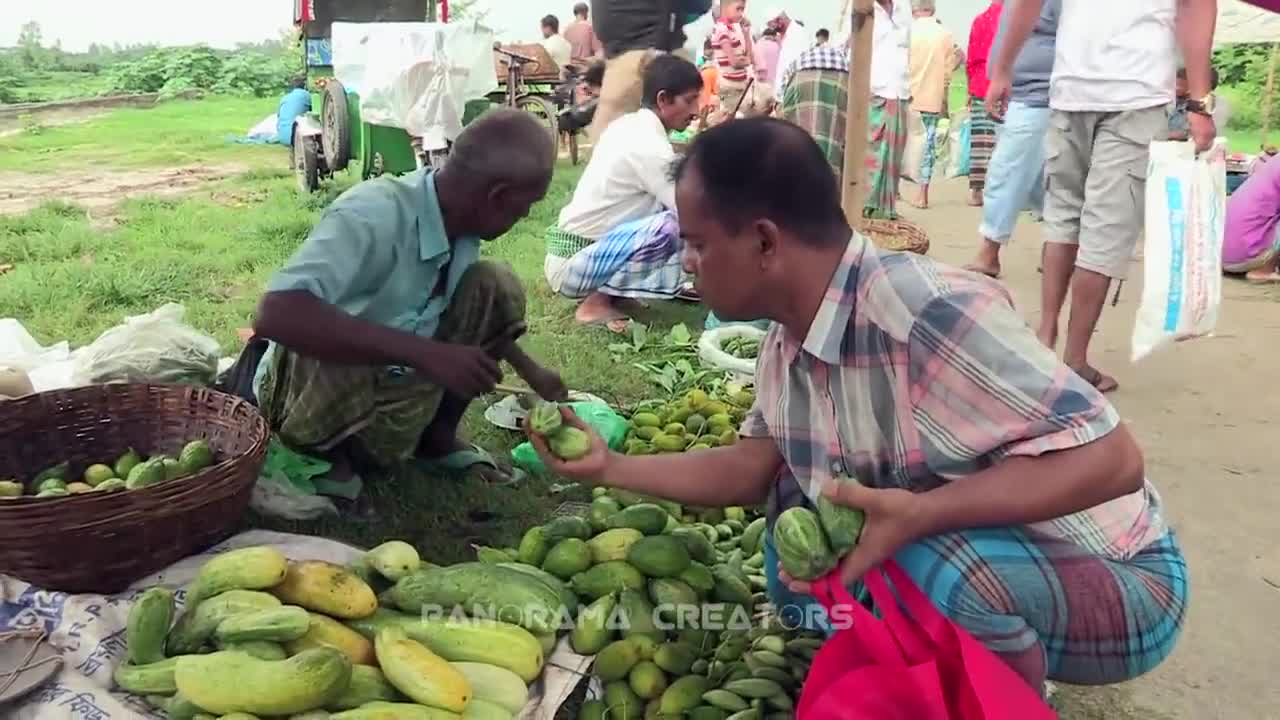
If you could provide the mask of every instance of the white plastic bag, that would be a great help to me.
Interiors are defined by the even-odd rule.
[[[127,317],[123,323],[106,331],[93,342],[75,353],[72,377],[75,384],[82,385],[116,382],[143,382],[210,385],[215,381],[220,354],[217,341],[183,323],[184,308],[181,304],[169,303],[146,315]]]
[[[465,103],[499,89],[493,58],[493,30],[479,23],[427,23],[423,22],[359,23],[333,22],[332,41],[335,75],[345,88],[360,94],[361,118],[366,122],[401,128],[422,139],[426,149],[443,148],[461,132]]]
[[[41,346],[18,320],[11,318],[0,319],[0,367],[12,368],[26,372],[35,391],[41,392],[70,386],[73,363],[69,345],[65,340],[46,347]]]
[[[699,339],[699,358],[704,365],[733,373],[740,382],[749,383],[754,381],[756,360],[736,357],[720,349],[724,342],[732,338],[741,337],[753,338],[762,341],[767,332],[751,325],[732,324],[705,331]]]
[[[1211,149],[1197,157],[1192,142],[1152,142],[1145,194],[1144,288],[1133,331],[1131,360],[1135,363],[1160,347],[1182,340],[1209,335],[1215,328],[1221,304],[1222,269],[1221,263],[1225,218],[1226,190],[1225,165],[1226,141],[1219,137]]]
[[[921,114],[914,110],[908,110],[908,118],[907,129],[908,137],[901,166],[901,177],[918,183],[927,138],[926,131]]]

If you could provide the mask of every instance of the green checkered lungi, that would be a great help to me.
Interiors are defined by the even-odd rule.
[[[806,130],[819,145],[835,173],[838,184],[842,182],[842,172],[845,146],[848,73],[830,69],[805,69],[794,72],[787,84],[782,103],[782,117]]]
[[[425,430],[433,423],[446,389],[427,381],[411,368],[353,365],[320,361],[277,346],[262,378],[258,405],[272,428],[286,444],[300,451],[323,455],[350,439],[361,458],[387,469],[412,457]],[[508,265],[482,260],[469,267],[460,280],[452,300],[442,316],[434,339],[446,343],[489,347],[513,342],[524,334],[526,296],[522,285]]]

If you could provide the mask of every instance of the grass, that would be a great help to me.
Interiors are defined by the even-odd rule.
[[[132,108],[116,110],[86,123],[43,128],[38,132],[26,132],[0,137],[0,170],[41,171],[69,168],[98,167],[124,168],[157,167],[235,162],[250,166],[285,165],[280,146],[244,146],[229,142],[229,138],[242,136],[261,119],[275,112],[276,103],[272,99],[215,97],[207,99],[164,102],[152,108]]]
[[[351,181],[346,177],[316,196],[303,198],[285,170],[252,171],[182,198],[128,200],[121,206],[115,227],[104,232],[91,227],[82,210],[55,202],[21,217],[0,217],[0,259],[16,266],[0,280],[0,305],[44,343],[65,339],[76,345],[86,343],[127,316],[147,312],[168,301],[186,306],[188,322],[215,337],[229,355],[239,351],[236,329],[251,324],[253,310],[266,279],[302,241],[323,207]],[[470,484],[408,473],[401,477],[372,479],[369,491],[377,520],[329,520],[304,525],[255,519],[255,524],[323,535],[367,546],[391,537],[411,540],[440,562],[457,561],[468,554],[468,543],[511,544],[526,527],[544,517],[567,498],[549,492],[549,479],[495,495]],[[614,361],[607,348],[612,338],[605,330],[579,328],[572,319],[573,303],[552,295],[541,276],[543,231],[566,201],[581,170],[561,166],[547,198],[507,236],[485,247],[485,255],[511,263],[527,286],[529,333],[523,344],[530,353],[561,372],[569,386],[630,403],[644,398],[653,386],[636,370]],[[466,420],[465,433],[493,452],[507,453],[521,438],[491,426],[479,416],[483,406],[478,402]],[[700,327],[702,317],[691,305],[658,309],[649,319],[661,327],[681,320]]]

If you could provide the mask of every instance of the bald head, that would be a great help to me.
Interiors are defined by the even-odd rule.
[[[465,128],[452,145],[446,164],[451,178],[480,187],[504,184],[522,187],[544,185],[552,175],[557,153],[556,143],[546,128],[529,113],[509,108],[496,108],[485,113]]]

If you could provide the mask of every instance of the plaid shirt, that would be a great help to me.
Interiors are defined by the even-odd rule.
[[[873,487],[926,491],[1016,456],[1033,456],[1080,446],[1104,437],[1120,423],[1117,412],[1092,386],[1073,373],[1036,339],[1004,290],[994,281],[911,254],[880,252],[856,233],[831,279],[823,301],[806,336],[800,341],[774,323],[762,346],[756,371],[757,403],[741,427],[743,436],[774,439],[801,493],[814,499],[828,479],[845,474]],[[1032,526],[1034,530],[1078,543],[1099,555],[1122,561],[1165,534],[1158,495],[1149,482],[1137,492],[1078,513]],[[803,503],[805,498],[775,499],[774,508]],[[775,495],[787,493],[786,482],[780,482]]]
[[[837,47],[827,46],[825,47],[814,47],[801,53],[796,59],[780,72],[778,79],[778,88],[781,93],[793,75],[803,70],[826,70],[842,72],[850,72],[850,61],[848,49],[843,46]]]

